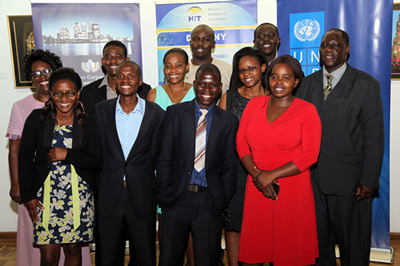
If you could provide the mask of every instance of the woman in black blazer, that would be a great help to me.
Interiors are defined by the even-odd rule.
[[[92,241],[93,237],[94,214],[93,191],[92,193],[94,173],[101,165],[101,154],[99,138],[94,121],[91,117],[85,115],[83,107],[79,99],[82,83],[78,74],[72,68],[60,68],[52,73],[49,80],[51,95],[44,108],[34,110],[27,119],[24,126],[18,158],[20,187],[22,199],[34,224],[34,237],[33,242],[39,246],[41,257],[41,265],[53,265],[58,263],[61,246],[65,250],[65,265],[81,265],[81,244]]]

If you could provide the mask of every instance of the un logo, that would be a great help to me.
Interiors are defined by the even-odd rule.
[[[90,73],[91,70],[93,74],[94,73],[98,71],[101,67],[101,65],[98,61],[94,62],[90,59],[86,62],[81,61],[81,68],[84,72],[89,73]]]
[[[303,42],[308,41],[310,42],[315,40],[319,34],[320,32],[320,25],[318,21],[317,20],[307,19],[303,19],[305,20],[298,21],[294,26],[294,34],[299,41]]]

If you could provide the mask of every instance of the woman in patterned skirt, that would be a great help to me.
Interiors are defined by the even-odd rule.
[[[100,144],[94,120],[84,114],[83,106],[79,100],[82,83],[80,77],[72,68],[60,68],[52,73],[49,80],[51,95],[44,108],[34,110],[27,119],[23,130],[19,152],[18,165],[20,187],[22,199],[34,224],[34,243],[39,245],[41,256],[41,265],[54,265],[58,263],[61,246],[65,254],[65,265],[82,265],[81,248],[82,244],[92,241],[93,235],[94,215],[92,186],[95,172],[101,165]]]

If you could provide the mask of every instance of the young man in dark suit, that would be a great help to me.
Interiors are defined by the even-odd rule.
[[[197,71],[194,83],[196,98],[192,101],[170,106],[167,110],[162,130],[162,138],[160,155],[157,161],[157,180],[159,192],[159,203],[163,210],[163,218],[161,234],[161,242],[160,265],[182,265],[190,231],[194,240],[194,256],[196,265],[218,265],[222,225],[222,218],[221,211],[225,208],[236,189],[237,161],[236,147],[235,143],[238,121],[236,117],[216,106],[215,102],[221,91],[222,85],[220,72],[216,66],[211,64],[203,64]]]
[[[99,102],[117,97],[116,82],[116,69],[118,65],[122,62],[130,59],[127,55],[127,50],[126,46],[122,42],[115,40],[106,43],[103,49],[103,56],[101,60],[103,68],[106,72],[106,76],[103,78],[95,81],[83,87],[80,99],[84,105],[86,113],[93,116],[94,115],[95,105]],[[145,99],[149,90],[151,89],[150,85],[143,83],[139,86],[138,91],[139,96]]]
[[[126,235],[129,235],[131,255],[131,260],[138,266],[142,265],[147,266],[156,264],[155,245],[156,219],[156,206],[157,196],[155,174],[155,158],[159,150],[158,136],[164,115],[164,111],[156,104],[145,100],[137,95],[137,89],[142,84],[140,67],[132,61],[123,61],[116,70],[116,80],[119,97],[99,103],[96,107],[95,117],[102,145],[103,159],[103,167],[100,176],[100,185],[98,189],[98,208],[99,212],[98,221],[100,230],[101,248],[101,259],[103,265],[123,265]]]
[[[368,74],[352,67],[346,62],[350,48],[348,35],[345,31],[338,29],[331,29],[325,33],[321,41],[320,52],[320,58],[323,64],[323,68],[303,80],[296,96],[314,104],[320,116],[322,124],[322,138],[320,155],[317,163],[311,170],[316,209],[319,250],[320,257],[318,265],[336,265],[335,250],[335,242],[339,245],[341,265],[369,265],[369,259],[371,239],[372,213],[372,195],[375,189],[379,189],[379,179],[383,154],[384,142],[384,131],[383,112],[379,82]]]

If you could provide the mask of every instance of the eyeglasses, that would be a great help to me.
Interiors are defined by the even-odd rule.
[[[29,75],[33,78],[38,78],[42,75],[46,76],[50,76],[51,72],[52,74],[52,69],[50,68],[46,69],[45,69],[41,71],[34,71]]]
[[[252,72],[258,67],[256,66],[252,66],[254,67],[250,67],[246,69],[240,69],[239,72],[241,74],[243,74],[247,72],[247,71]]]
[[[52,94],[53,98],[57,99],[61,99],[64,95],[69,98],[73,98],[76,94],[76,92],[69,92],[63,93],[58,91],[53,93]]]

